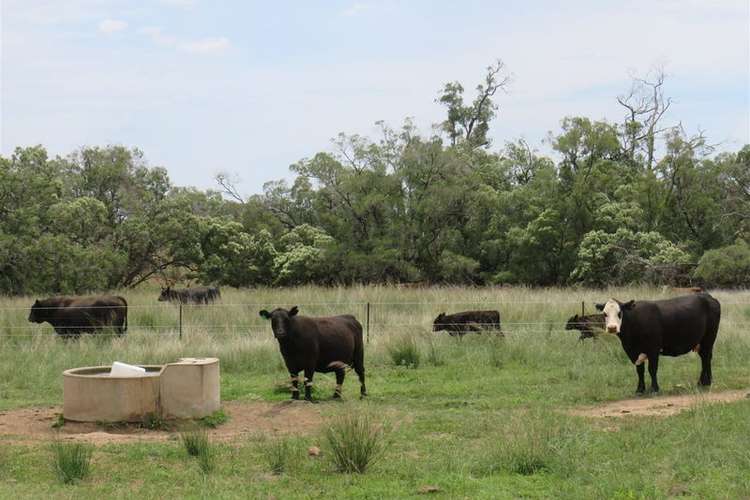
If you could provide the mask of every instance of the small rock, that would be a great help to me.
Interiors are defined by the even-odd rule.
[[[432,485],[423,485],[418,489],[418,493],[421,494],[425,494],[436,493],[441,491],[439,487]]]
[[[621,413],[625,414],[630,413],[630,410],[626,410],[624,409],[620,411],[622,412]]]
[[[322,453],[321,452],[320,448],[316,446],[313,446],[308,448],[308,455],[311,456],[316,457],[320,455]]]

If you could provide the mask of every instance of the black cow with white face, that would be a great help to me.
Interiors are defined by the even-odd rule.
[[[618,336],[629,359],[635,364],[638,377],[637,393],[645,392],[644,371],[644,362],[648,360],[648,368],[651,379],[651,389],[656,393],[659,389],[657,375],[659,355],[679,356],[692,351],[698,353],[701,359],[702,367],[698,384],[702,386],[710,386],[712,381],[711,364],[713,349],[717,334],[721,315],[720,303],[708,293],[698,293],[692,295],[657,301],[630,301],[625,303],[612,299],[604,304],[596,304],[597,309],[603,312],[607,332]]]
[[[336,372],[336,387],[333,397],[340,398],[346,369],[350,365],[359,376],[361,397],[366,395],[364,361],[363,328],[353,315],[344,315],[328,317],[310,317],[298,315],[298,308],[295,306],[288,310],[279,308],[272,311],[260,310],[260,316],[271,321],[271,326],[292,381],[292,399],[299,399],[298,378],[299,371],[304,371],[305,399],[311,401],[311,390],[314,372]]]

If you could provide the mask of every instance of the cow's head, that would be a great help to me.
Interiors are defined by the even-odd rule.
[[[621,330],[622,323],[624,312],[633,309],[635,302],[634,300],[624,303],[620,302],[615,299],[611,299],[603,304],[596,304],[596,309],[603,312],[605,325],[605,329],[608,333],[619,334]]]
[[[162,288],[161,293],[158,299],[158,301],[168,301],[170,297],[171,286],[167,286],[166,288]]]
[[[573,315],[575,316],[569,318],[566,324],[565,329],[568,330],[575,330],[582,326],[582,323],[579,318],[579,315]]]
[[[288,310],[280,308],[275,309],[269,313],[266,309],[259,312],[260,316],[271,321],[271,324],[274,335],[277,339],[281,339],[285,338],[289,335],[291,330],[290,325],[290,321],[298,312],[298,307],[295,306]]]
[[[45,310],[40,303],[41,302],[37,299],[31,307],[30,312],[28,319],[29,322],[39,323],[43,323],[45,320]]]
[[[435,332],[440,331],[443,325],[444,325],[445,313],[441,312],[435,319],[433,323],[433,332]]]

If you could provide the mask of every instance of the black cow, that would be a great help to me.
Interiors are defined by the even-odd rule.
[[[579,342],[587,338],[593,338],[596,334],[596,330],[604,330],[605,326],[603,315],[599,314],[585,315],[578,316],[577,314],[567,320],[565,328],[567,330],[576,330],[580,331]]]
[[[597,304],[597,309],[603,311],[607,332],[617,334],[628,357],[635,364],[638,377],[637,393],[645,392],[644,373],[644,361],[648,360],[648,367],[651,380],[651,388],[655,393],[659,390],[657,375],[659,355],[679,356],[695,350],[700,355],[702,366],[698,385],[708,386],[712,383],[711,363],[713,348],[719,327],[721,312],[720,303],[706,292],[659,301],[631,301],[623,303],[611,298],[606,304]]]
[[[361,396],[366,396],[362,326],[353,315],[346,315],[327,317],[310,317],[297,315],[299,307],[295,306],[288,310],[277,308],[270,312],[261,309],[260,316],[271,321],[272,330],[277,340],[292,382],[292,399],[299,399],[298,378],[299,371],[304,371],[305,399],[311,401],[311,390],[314,372],[336,372],[336,387],[333,397],[340,398],[346,367],[351,366],[358,375],[361,386]]]
[[[433,323],[433,331],[435,332],[443,330],[448,331],[451,336],[457,335],[461,336],[469,332],[473,332],[480,333],[484,330],[495,330],[500,332],[500,315],[498,311],[492,310],[485,310],[483,311],[466,311],[448,315],[443,312],[436,317]]]
[[[28,321],[36,323],[50,322],[57,334],[65,338],[78,337],[80,333],[94,333],[108,327],[114,328],[118,335],[123,335],[127,329],[127,301],[121,296],[104,296],[76,297],[60,296],[35,301],[31,308]]]
[[[182,289],[174,289],[169,286],[166,288],[162,289],[160,296],[157,300],[162,301],[178,302],[182,304],[209,304],[220,298],[220,291],[218,287],[197,287]]]

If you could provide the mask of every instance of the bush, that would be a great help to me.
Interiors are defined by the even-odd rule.
[[[394,364],[398,366],[404,366],[414,368],[418,368],[420,363],[420,351],[414,338],[410,336],[403,336],[391,342],[388,346],[388,352]]]
[[[279,475],[289,470],[290,466],[295,462],[298,457],[298,447],[288,439],[277,439],[269,442],[262,446],[262,450],[263,457],[270,470],[274,474]]]
[[[708,286],[729,287],[747,287],[750,283],[750,245],[742,240],[738,240],[735,244],[705,252],[701,258],[694,273],[694,277],[700,280]]]
[[[210,446],[208,435],[205,430],[195,430],[191,431],[180,433],[180,439],[188,455],[196,457],[203,453],[205,449],[209,448]]]
[[[213,471],[215,462],[215,454],[207,433],[205,430],[194,430],[192,431],[184,432],[180,434],[181,441],[189,456],[195,457],[202,472],[207,474]]]
[[[330,456],[338,472],[353,473],[363,473],[382,456],[385,448],[385,441],[386,429],[383,424],[377,425],[369,414],[360,414],[352,413],[341,417],[325,430],[325,436],[326,442],[331,451]]]
[[[85,478],[90,473],[90,463],[93,451],[92,446],[81,443],[67,443],[56,439],[52,446],[52,450],[54,459],[54,469],[60,481],[65,484],[72,484]]]

